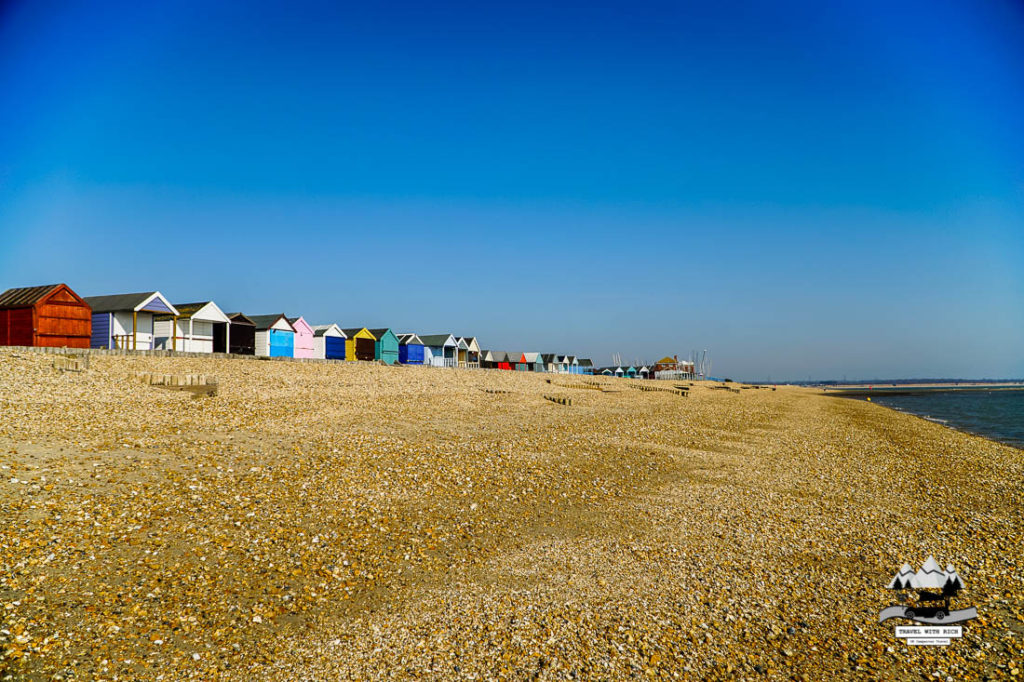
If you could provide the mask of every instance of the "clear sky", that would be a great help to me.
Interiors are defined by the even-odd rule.
[[[476,335],[487,348],[576,353],[606,365],[617,350],[627,362],[710,348],[716,375],[753,379],[942,376],[1024,376],[1024,5],[1009,0],[797,2],[462,3],[56,2],[0,2],[0,288],[65,281],[84,295],[159,289],[176,302],[215,299],[224,309],[305,315],[309,321]]]

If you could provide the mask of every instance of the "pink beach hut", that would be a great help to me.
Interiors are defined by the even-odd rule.
[[[314,336],[314,331],[310,325],[301,316],[296,318],[288,318],[289,323],[291,323],[295,330],[294,345],[294,358],[312,358],[316,357],[315,350]]]

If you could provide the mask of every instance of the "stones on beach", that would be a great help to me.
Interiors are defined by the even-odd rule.
[[[1024,658],[1018,633],[1024,593],[1016,552],[1022,545],[1020,452],[893,412],[822,398],[804,390],[725,392],[694,385],[686,402],[658,391],[623,390],[622,380],[592,380],[611,390],[574,392],[572,409],[545,408],[546,379],[514,372],[406,371],[374,365],[327,365],[186,358],[94,357],[88,372],[57,373],[43,355],[8,362],[0,349],[0,512],[0,667],[14,678],[231,679],[462,678],[493,679],[751,679],[900,678],[936,671],[940,678],[1006,677]],[[874,619],[891,597],[882,587],[902,561],[920,563],[924,549],[962,571],[968,603],[985,607],[960,642],[940,653],[907,649]],[[224,390],[216,400],[193,401],[182,391],[155,390],[133,378],[135,373],[217,376]]]

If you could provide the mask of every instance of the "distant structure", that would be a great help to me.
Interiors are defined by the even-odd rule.
[[[695,363],[691,360],[679,360],[677,354],[671,357],[667,356],[659,360],[651,367],[651,371],[655,379],[686,380],[693,380],[696,376]]]

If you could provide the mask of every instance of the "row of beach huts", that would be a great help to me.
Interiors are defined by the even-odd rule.
[[[371,361],[393,364],[472,368],[653,378],[653,368],[595,368],[591,360],[570,355],[483,350],[475,337],[445,333],[437,334],[397,333],[389,328],[342,327],[335,323],[312,325],[301,316],[290,316],[283,313],[255,315],[224,311],[213,301],[172,304],[160,291],[81,297],[65,284],[12,288],[0,294],[0,345],[218,353],[271,357]]]

